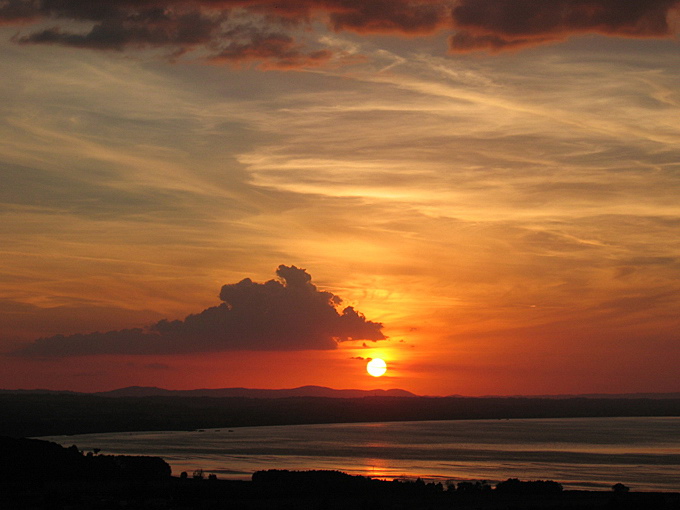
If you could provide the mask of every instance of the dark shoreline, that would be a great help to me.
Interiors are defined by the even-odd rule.
[[[312,397],[262,398],[232,397],[119,397],[115,398],[81,394],[0,394],[0,435],[16,437],[33,437],[90,433],[185,430],[255,426],[370,422],[495,419],[613,417],[659,417],[680,416],[680,399],[542,398],[504,397],[481,398],[473,397],[377,397],[343,398]]]

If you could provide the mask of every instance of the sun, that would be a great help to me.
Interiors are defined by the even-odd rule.
[[[384,360],[379,358],[374,358],[367,363],[366,369],[369,374],[374,377],[379,377],[385,374],[387,368],[386,364]]]

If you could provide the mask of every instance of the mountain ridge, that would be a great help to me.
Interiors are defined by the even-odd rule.
[[[180,390],[171,390],[153,387],[132,386],[109,391],[92,393],[95,395],[109,397],[133,397],[156,396],[199,397],[209,397],[216,398],[231,397],[264,398],[316,397],[335,398],[357,398],[369,396],[417,397],[417,395],[402,389],[390,389],[386,390],[378,389],[370,390],[348,389],[336,389],[320,386],[308,385],[289,389],[256,389],[239,387],[231,388]]]

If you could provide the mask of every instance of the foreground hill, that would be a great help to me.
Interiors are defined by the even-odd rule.
[[[77,479],[84,480],[139,480],[144,481],[165,479],[171,476],[171,467],[160,457],[112,455],[85,455],[74,446],[65,448],[55,443],[33,439],[4,437],[0,435],[0,481],[11,485],[38,480],[64,481]]]
[[[232,397],[227,398],[159,396],[114,398],[95,395],[77,394],[0,394],[0,435],[27,437],[104,432],[166,430],[192,430],[202,428],[226,428],[233,427],[299,424],[474,419],[558,418],[573,417],[664,416],[680,416],[680,399],[596,399],[578,398],[557,400],[544,398],[397,397],[328,398],[322,397],[258,398]]]

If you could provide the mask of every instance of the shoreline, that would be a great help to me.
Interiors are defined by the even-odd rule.
[[[105,453],[133,455],[158,455],[168,460],[175,475],[200,469],[224,479],[247,480],[254,471],[273,469],[307,470],[312,469],[340,470],[353,474],[388,480],[414,480],[418,477],[438,482],[486,480],[494,484],[509,477],[530,478],[548,477],[559,481],[569,490],[607,490],[615,483],[623,483],[638,491],[674,491],[680,489],[677,468],[680,464],[676,443],[666,445],[667,435],[678,428],[680,418],[584,418],[502,421],[495,420],[411,422],[368,424],[297,425],[281,427],[257,427],[246,429],[205,429],[201,431],[97,434],[89,436],[46,437],[67,447],[75,443],[85,451],[103,447]],[[579,431],[593,431],[594,444],[581,443]],[[619,438],[620,444],[599,444],[601,438]],[[642,444],[632,443],[641,432],[648,438]],[[525,441],[522,437],[534,438],[539,442]],[[660,451],[655,445],[675,450]],[[558,441],[554,446],[545,441]]]
[[[3,419],[0,423],[0,434],[15,437],[39,437],[72,434],[154,431],[187,431],[191,430],[259,426],[417,421],[542,419],[557,418],[680,417],[680,399],[618,399],[576,398],[558,399],[536,398],[416,397],[361,397],[357,398],[295,397],[278,398],[214,397],[103,397],[75,394],[0,394],[0,407],[3,411]]]

